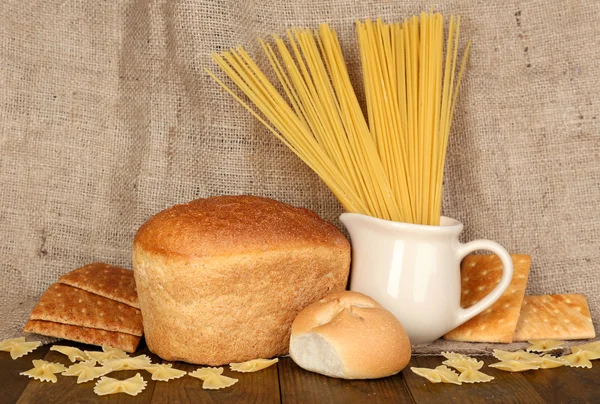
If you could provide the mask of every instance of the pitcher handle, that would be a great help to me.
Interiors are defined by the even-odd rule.
[[[476,240],[460,245],[457,252],[460,260],[473,251],[482,250],[490,251],[499,257],[502,263],[502,268],[503,272],[500,281],[492,291],[479,301],[467,309],[459,309],[455,327],[457,327],[483,311],[496,302],[504,293],[510,284],[513,273],[513,264],[510,254],[499,244],[493,241],[483,240]]]

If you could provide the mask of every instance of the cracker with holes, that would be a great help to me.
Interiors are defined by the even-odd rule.
[[[512,281],[507,289],[497,302],[478,315],[445,335],[445,339],[457,341],[509,343],[513,341],[513,336],[517,324],[529,274],[530,260],[529,255],[511,254],[514,268]],[[500,280],[502,273],[502,265],[500,259],[494,255],[472,255],[465,257],[461,265],[461,306],[466,308],[474,304],[491,292]]]
[[[108,345],[129,352],[135,351],[143,333],[142,319],[140,310],[125,304],[65,284],[57,283],[50,286],[33,309],[23,332],[34,333],[96,345]]]
[[[514,341],[525,341],[545,339],[568,340],[594,338],[595,332],[587,302],[585,296],[578,294],[525,296],[522,307],[521,312],[514,336]]]
[[[109,331],[93,328],[89,328],[58,323],[49,321],[29,320],[24,327],[23,331],[27,333],[32,333],[54,337],[99,346],[108,345],[116,347],[128,352],[135,352],[142,337],[129,334]]]
[[[100,296],[126,304],[139,309],[138,299],[133,271],[103,263],[92,263],[79,268],[60,277],[59,282],[60,283],[72,286]]]
[[[57,283],[50,286],[33,309],[30,316],[30,320],[37,320],[54,322],[64,324],[130,334],[140,337],[143,333],[142,317],[139,310],[125,304],[67,285]]]

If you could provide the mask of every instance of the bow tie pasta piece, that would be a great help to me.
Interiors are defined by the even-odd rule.
[[[190,376],[203,380],[213,375],[222,375],[223,371],[222,367],[217,368],[213,367],[207,367],[203,368],[200,368],[194,371],[195,372],[190,372],[189,375]]]
[[[86,382],[97,378],[105,375],[113,371],[110,367],[104,366],[96,367],[96,360],[90,360],[88,361],[82,362],[72,365],[63,372],[62,375],[67,376],[78,376],[77,382],[78,384]]]
[[[106,366],[110,367],[113,371],[128,370],[144,370],[151,365],[151,361],[149,357],[145,355],[138,355],[140,356],[108,360],[102,363]]]
[[[224,372],[222,367],[217,368],[211,367],[207,367],[205,368],[200,368],[193,372],[189,373],[189,377],[190,376],[203,380],[203,389],[219,389],[231,386],[239,380],[221,375]]]
[[[463,383],[475,383],[488,382],[494,379],[494,377],[481,372],[473,368],[467,368],[458,376],[458,380]]]
[[[495,349],[494,348],[493,353],[494,357],[501,361],[517,360],[521,360],[534,361],[539,360],[540,356],[538,355],[520,350],[513,352],[506,351]]]
[[[443,364],[454,368],[460,372],[464,372],[468,369],[478,370],[482,368],[485,362],[469,359],[466,360],[462,359],[450,359],[442,362]]]
[[[592,368],[592,364],[590,361],[590,352],[585,350],[581,350],[577,352],[569,355],[559,357],[564,362],[566,366],[572,367],[585,368]]]
[[[548,354],[545,354],[541,359],[539,363],[540,369],[549,369],[558,367],[563,366],[565,366],[565,362],[561,359]]]
[[[242,372],[254,372],[262,370],[278,362],[278,357],[273,359],[257,359],[245,362],[239,363],[231,363],[229,368],[233,371]]]
[[[509,360],[507,361],[503,361],[496,363],[490,364],[489,367],[496,368],[504,371],[513,372],[523,372],[529,370],[536,370],[540,368],[539,365],[523,361],[515,360]]]
[[[436,369],[424,368],[410,367],[411,371],[416,374],[427,379],[428,380],[433,383],[441,383],[441,377],[439,373]]]
[[[528,341],[531,345],[525,349],[528,352],[548,352],[554,350],[559,349],[563,347],[563,342],[554,340],[544,339],[546,340],[538,340]]]
[[[427,379],[433,383],[450,383],[459,385],[463,384],[458,380],[459,375],[446,366],[441,365],[434,369],[426,368],[421,368],[411,367],[411,370],[416,374]]]
[[[98,363],[102,363],[108,360],[117,359],[122,359],[130,357],[127,353],[120,349],[107,346],[102,346],[102,351],[83,351],[89,357],[87,358],[96,360]]]
[[[204,380],[202,385],[203,389],[207,389],[214,390],[229,387],[233,385],[238,382],[238,379],[232,378],[226,376],[220,375],[211,375]]]
[[[163,381],[167,381],[179,378],[184,376],[187,372],[177,369],[172,368],[172,364],[153,364],[145,368],[145,370],[152,374],[152,380]]]
[[[0,342],[0,351],[5,351],[9,352],[12,359],[14,360],[19,358],[30,353],[36,349],[42,344],[38,341],[26,342],[24,337],[9,339]]]
[[[600,352],[600,340],[596,341],[594,341],[590,343],[585,344],[571,347],[573,353],[583,350],[595,352]]]
[[[124,393],[133,396],[135,396],[145,389],[147,383],[138,372],[136,375],[128,379],[122,380],[106,377],[102,377],[96,384],[93,391],[100,396],[119,393]]]
[[[89,359],[85,353],[79,349],[74,347],[58,345],[54,345],[49,349],[66,355],[71,362],[75,362],[79,360],[84,361]]]
[[[55,373],[60,373],[66,370],[65,366],[59,363],[53,363],[42,360],[33,360],[32,362],[35,367],[27,371],[21,372],[20,375],[24,375],[37,380],[44,382],[48,382],[57,383],[57,378]]]
[[[435,369],[439,374],[442,382],[446,383],[450,383],[454,384],[461,385],[461,382],[459,380],[459,375],[451,369],[446,366],[442,365],[440,365],[435,368]]]
[[[449,360],[456,359],[464,360],[477,361],[476,359],[459,353],[449,352],[441,352],[441,355],[445,357],[445,358]]]

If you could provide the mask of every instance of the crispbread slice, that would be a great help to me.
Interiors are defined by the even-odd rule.
[[[33,309],[30,316],[30,320],[39,320],[50,321],[65,324],[125,333],[139,336],[143,334],[142,316],[139,310],[125,304],[66,285],[57,283],[50,286]]]
[[[60,277],[59,282],[68,285],[76,287],[84,290],[134,307],[139,308],[138,298],[136,288],[133,271],[103,263],[92,263],[70,272]]]
[[[529,255],[511,254],[514,270],[510,285],[498,301],[478,315],[445,335],[445,339],[457,341],[509,343],[513,341],[513,335],[517,324],[529,274],[530,260]],[[502,263],[496,255],[471,255],[464,258],[461,267],[461,307],[468,307],[474,304],[490,293],[500,280],[502,273]]]
[[[97,329],[68,325],[48,321],[32,320],[28,320],[23,331],[29,333],[34,333],[59,338],[70,340],[93,345],[104,346],[110,346],[114,348],[118,348],[130,353],[135,352],[140,341],[141,337],[128,334]]]
[[[586,298],[580,294],[565,294],[559,295],[525,296],[522,307],[520,316],[514,336],[514,341],[523,341],[545,339],[565,340],[595,338],[595,332]]]

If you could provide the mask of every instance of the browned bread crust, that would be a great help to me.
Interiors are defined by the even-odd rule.
[[[256,253],[281,249],[324,247],[345,250],[350,248],[349,243],[333,225],[321,219],[313,212],[307,209],[294,207],[271,199],[252,196],[220,196],[195,200],[185,204],[176,205],[157,214],[142,225],[135,236],[135,245],[149,252],[158,253],[164,256],[173,255],[206,257],[211,256],[228,256],[234,254]]]
[[[145,337],[150,350],[167,360],[180,360],[192,363],[217,365],[287,354],[291,324],[300,310],[330,292],[345,290],[350,265],[350,245],[341,232],[306,209],[295,208],[273,200],[249,196],[224,196],[198,200],[160,212],[141,227],[134,241],[133,264],[140,305],[143,316]]]

